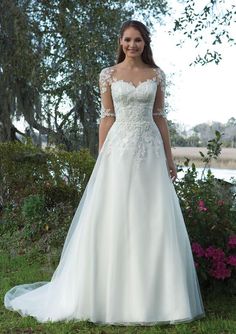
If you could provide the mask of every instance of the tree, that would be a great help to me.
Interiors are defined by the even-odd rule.
[[[197,2],[194,0],[188,0],[180,3],[185,3],[184,13],[179,18],[175,20],[173,32],[182,31],[184,35],[193,41],[195,48],[203,45],[203,41],[205,40],[209,41],[209,44],[216,48],[216,46],[225,43],[232,46],[236,44],[235,39],[233,36],[233,31],[235,30],[235,26],[233,27],[236,21],[236,7],[233,1],[215,0]],[[204,65],[211,62],[219,63],[222,58],[221,54],[218,50],[210,48],[208,47],[204,55],[198,55],[194,61],[189,65],[198,64]],[[185,41],[183,39],[177,44],[181,46]]]
[[[227,122],[225,126],[224,135],[224,143],[225,141],[228,145],[229,146],[233,148],[236,148],[236,119],[233,117],[231,117]]]
[[[40,123],[37,123],[41,115],[41,100],[40,95],[42,88],[42,82],[40,78],[41,59],[40,46],[35,39],[31,24],[24,13],[27,9],[27,2],[23,1],[3,0],[0,4],[1,50],[0,57],[0,141],[3,141],[15,139],[15,133],[19,131],[13,126],[12,121],[14,117],[19,118],[22,114],[28,123],[36,128],[40,128]]]
[[[2,0],[0,5],[1,47],[4,51],[0,57],[1,100],[0,113],[1,135],[0,140],[4,141],[13,139],[10,135],[14,118],[21,117],[28,122],[31,132],[36,130],[41,134],[46,134],[50,143],[63,143],[69,151],[83,147],[88,147],[93,155],[97,155],[97,123],[100,107],[99,103],[98,74],[101,69],[114,63],[117,35],[122,22],[132,17],[136,11],[142,12],[151,28],[153,20],[147,17],[151,10],[154,19],[166,13],[167,8],[165,0],[153,1],[149,0],[131,1],[93,1],[87,2],[75,0],[36,1],[32,0]]]
[[[179,124],[175,123],[170,120],[168,120],[168,124],[171,140],[172,147],[173,146],[186,146],[186,139],[183,137],[179,127]]]
[[[223,146],[230,147],[236,147],[235,143],[236,139],[236,122],[235,118],[231,117],[227,122],[227,123],[223,124],[219,122],[212,122],[211,124],[203,123],[197,125],[192,128],[192,129],[200,139],[202,145],[206,145],[208,141],[214,134],[217,131],[222,133],[222,138]]]

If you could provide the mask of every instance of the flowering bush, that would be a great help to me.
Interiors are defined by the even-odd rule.
[[[188,157],[184,164],[187,168],[184,177],[175,184],[176,191],[178,195],[185,222],[189,235],[193,254],[196,268],[201,285],[207,288],[213,287],[217,284],[233,286],[236,279],[236,211],[234,208],[234,199],[235,195],[232,191],[233,186],[225,181],[216,179],[212,174],[209,167],[207,174],[203,173],[200,179],[197,178],[197,171],[193,162],[190,168]],[[207,157],[201,152],[202,160],[209,164],[212,158],[217,158],[220,153],[220,141],[221,135],[216,130],[216,138],[209,141]]]
[[[230,255],[232,249],[228,246],[224,252],[222,248],[218,248],[211,246],[204,248],[197,242],[192,242],[192,251],[196,258],[195,264],[196,268],[203,267],[206,272],[212,277],[219,280],[223,280],[231,277],[232,273],[236,266],[236,255]],[[236,240],[236,235],[232,235],[229,239],[234,237]],[[236,249],[236,244],[235,247]]]

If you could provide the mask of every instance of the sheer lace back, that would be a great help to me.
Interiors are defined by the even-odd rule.
[[[152,116],[161,116],[167,118],[164,109],[165,81],[165,73],[159,68],[153,68],[153,76],[145,79],[141,80],[136,84],[132,81],[125,80],[119,77],[116,66],[113,66],[102,70],[100,74],[99,81],[101,96],[101,118],[108,116],[119,118],[119,114],[125,117],[126,116],[119,112],[121,105],[128,110],[133,107],[133,109],[137,109],[137,107],[144,107],[144,109],[147,113],[146,116],[150,115],[147,109],[152,110]]]

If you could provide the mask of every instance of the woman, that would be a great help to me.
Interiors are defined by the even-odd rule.
[[[74,217],[66,239],[59,264],[50,282],[41,282],[14,287],[5,295],[5,307],[17,311],[23,316],[31,315],[41,322],[65,320],[86,320],[102,324],[145,325],[187,322],[205,315],[189,240],[179,203],[173,184],[177,175],[171,152],[169,136],[164,108],[165,78],[164,72],[154,63],[150,46],[149,30],[140,22],[132,20],[123,23],[119,40],[120,47],[117,64],[101,71],[99,80],[101,95],[101,120],[99,128],[99,155],[89,181]]]

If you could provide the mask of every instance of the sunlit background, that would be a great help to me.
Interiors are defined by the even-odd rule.
[[[235,63],[236,57],[236,48],[226,44],[217,46],[212,46],[207,38],[207,34],[203,30],[204,41],[197,49],[192,41],[186,38],[186,42],[180,47],[175,45],[183,38],[183,34],[177,33],[171,35],[167,32],[173,29],[174,20],[178,18],[184,7],[175,1],[169,1],[173,3],[173,9],[171,15],[163,19],[163,23],[156,26],[156,30],[152,39],[152,46],[155,60],[160,67],[165,71],[169,83],[168,92],[172,95],[169,97],[170,109],[168,118],[175,122],[184,123],[187,129],[199,123],[217,121],[224,123],[231,117],[236,117],[235,102],[235,91],[236,69]],[[201,65],[189,66],[194,60],[198,54],[202,54],[208,49],[213,49],[222,53],[222,59],[218,65],[211,63],[203,66]],[[231,29],[232,35],[236,36],[236,23]]]
[[[152,46],[155,62],[163,69],[167,76],[168,108],[168,118],[181,126],[187,131],[199,123],[206,123],[210,124],[214,121],[225,123],[232,117],[236,117],[235,102],[235,91],[236,69],[235,63],[236,57],[236,47],[230,46],[226,43],[212,47],[210,39],[206,38],[210,32],[202,31],[203,40],[197,49],[193,42],[186,37],[184,43],[181,47],[176,45],[184,38],[183,33],[179,32],[173,33],[174,21],[180,17],[185,7],[186,3],[181,4],[175,0],[168,0],[173,10],[167,13],[170,14],[162,18],[160,24],[155,24],[155,30],[152,34]],[[219,64],[211,63],[203,66],[199,65],[189,66],[199,54],[204,55],[207,49],[215,50],[221,53],[222,59]],[[23,120],[13,122],[22,132],[28,124]],[[64,105],[60,108],[63,113],[72,107],[69,101],[64,101]],[[232,36],[236,39],[236,24],[230,26]],[[199,11],[207,1],[204,0],[199,3],[200,4]],[[227,4],[233,3],[233,0],[228,0]],[[140,19],[140,17],[134,17],[134,19]],[[218,7],[219,13],[222,8]]]

